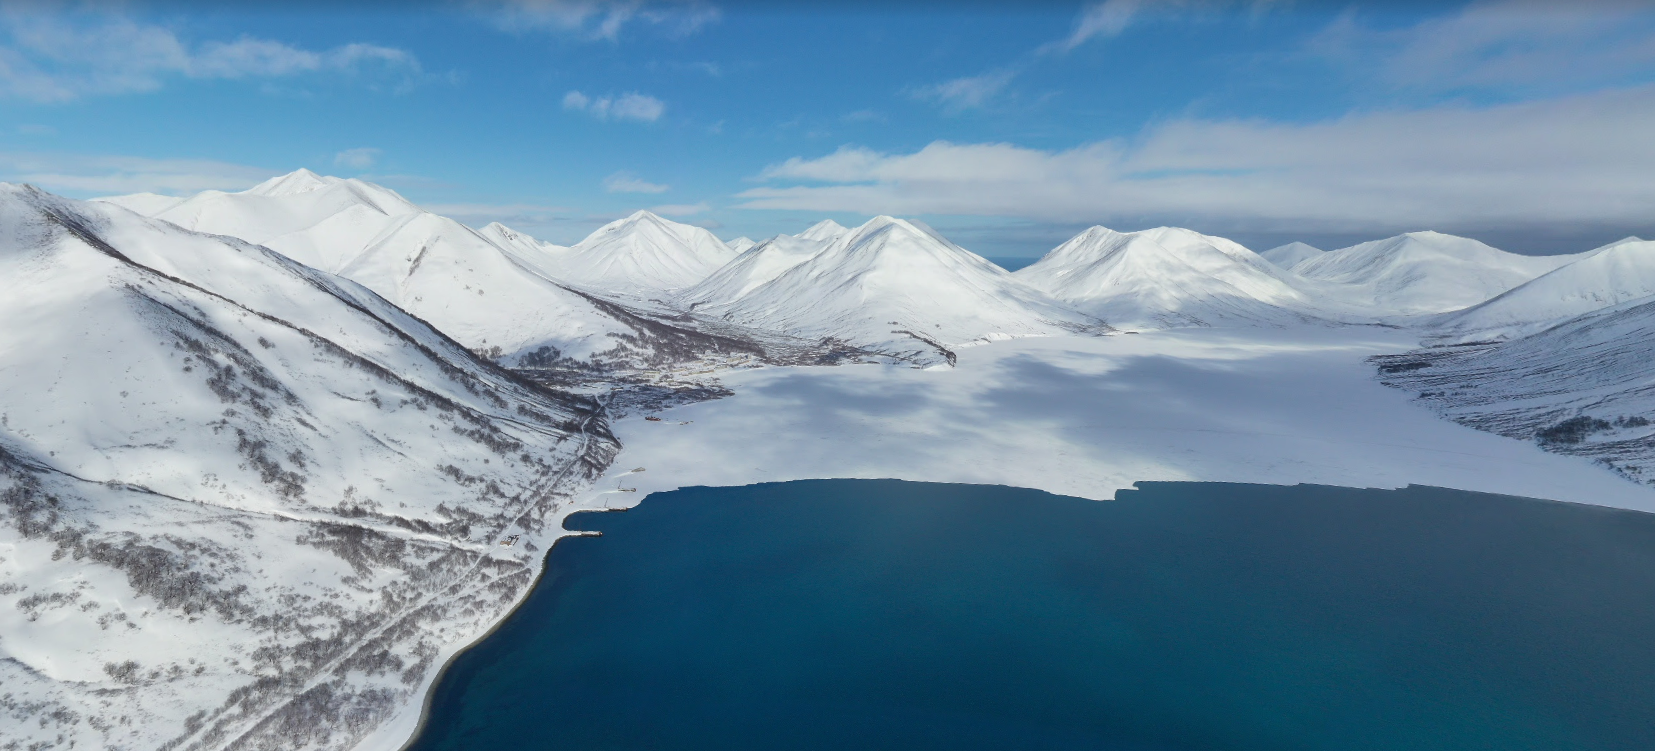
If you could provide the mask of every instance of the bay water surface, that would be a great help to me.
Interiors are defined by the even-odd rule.
[[[437,684],[415,749],[930,749],[1541,750],[1655,749],[1655,514],[1419,487],[1395,490],[1149,482],[1106,503],[1005,487],[856,480],[825,480],[654,493],[631,512],[576,515],[569,525],[604,534],[558,541],[536,590],[496,632],[457,658]]]

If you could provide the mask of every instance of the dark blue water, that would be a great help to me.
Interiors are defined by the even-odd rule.
[[[1000,487],[837,480],[657,493],[632,512],[580,515],[574,521],[605,536],[559,541],[537,590],[496,633],[456,660],[438,685],[417,749],[945,749],[1524,750],[1655,748],[1655,515],[1427,488],[1392,491],[1190,483],[1152,483],[1108,503]]]

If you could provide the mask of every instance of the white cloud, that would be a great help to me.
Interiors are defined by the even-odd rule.
[[[602,186],[607,192],[616,193],[635,193],[656,194],[668,191],[670,187],[666,185],[651,183],[640,179],[631,173],[622,171],[615,173],[605,178],[602,182]]]
[[[980,107],[1004,90],[1017,74],[1014,69],[1003,69],[976,76],[960,78],[914,90],[913,95],[919,99],[941,103],[945,108],[954,111]]]
[[[1563,90],[1626,80],[1627,76],[1655,74],[1655,9],[1645,4],[1602,2],[1543,3],[1530,0],[1474,3],[1460,11],[1401,28],[1373,28],[1362,24],[1356,15],[1347,13],[1312,40],[1311,49],[1324,57],[1358,67],[1371,67],[1380,80],[1398,86],[1436,90],[1470,87],[1557,88]]]
[[[372,70],[405,77],[419,72],[419,62],[407,51],[367,44],[350,44],[324,51],[307,50],[274,41],[245,37],[232,41],[210,41],[191,46],[168,28],[110,15],[69,17],[44,13],[0,12],[0,97],[59,103],[87,96],[154,91],[162,87],[168,78],[223,79],[268,78],[323,72],[359,74]]]
[[[887,154],[850,146],[818,159],[795,158],[766,169],[759,179],[807,184],[759,187],[742,192],[743,208],[917,214],[989,215],[1069,222],[1204,221],[1231,229],[1346,231],[1427,227],[1440,229],[1599,223],[1646,225],[1655,217],[1655,142],[1648,134],[1655,119],[1655,85],[1640,88],[1484,108],[1453,106],[1363,114],[1307,124],[1254,121],[1180,120],[1153,127],[1136,139],[1095,142],[1064,151],[1047,151],[1006,144],[957,144],[939,141],[911,154]]]
[[[342,166],[357,169],[366,169],[374,165],[382,151],[378,148],[363,147],[344,150],[336,154],[333,161],[336,166]]]
[[[0,180],[32,184],[47,190],[87,196],[151,192],[176,195],[189,194],[210,189],[241,190],[276,175],[278,171],[219,161],[181,159],[173,160],[123,156],[21,153],[0,153]]]
[[[688,216],[709,211],[711,207],[704,202],[690,205],[682,204],[673,204],[651,207],[650,211],[659,215],[673,217]]]
[[[1071,50],[1096,37],[1110,37],[1117,36],[1126,29],[1143,8],[1146,0],[1108,0],[1085,7],[1076,24],[1075,29],[1068,38],[1056,45],[1060,49],[1066,51]]]
[[[633,92],[616,96],[606,96],[594,99],[579,91],[569,91],[562,100],[563,109],[587,112],[599,120],[611,119],[650,122],[657,120],[664,114],[665,106],[662,101],[653,97]]]
[[[722,17],[718,8],[701,2],[690,1],[670,2],[645,2],[641,0],[486,0],[477,4],[492,15],[498,27],[512,32],[549,31],[570,34],[596,40],[616,40],[624,27],[638,20],[662,29],[671,36],[688,36]]]

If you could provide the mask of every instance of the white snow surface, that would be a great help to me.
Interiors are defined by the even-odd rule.
[[[1326,251],[1302,242],[1296,241],[1259,252],[1260,256],[1283,269],[1289,269],[1301,262],[1311,258],[1318,257]]]
[[[1055,301],[1018,280],[998,266],[910,222],[881,215],[830,243],[826,248],[732,300],[704,306],[700,311],[742,324],[766,327],[804,338],[833,337],[863,347],[925,364],[952,356],[949,348],[1023,336],[1044,336],[1099,328],[1096,320]]]
[[[1165,227],[1123,234],[1103,227],[1092,227],[1051,251],[1038,262],[1016,272],[1013,276],[1121,330],[1141,330],[1211,325],[1228,322],[1274,322],[1304,320],[1317,312],[1314,298],[1294,286],[1296,279],[1235,242],[1185,229]]]
[[[736,256],[736,252],[706,229],[670,221],[647,211],[638,212],[604,226],[571,248],[558,267],[558,278],[595,290],[651,295],[688,287],[700,281]]]
[[[540,558],[523,545],[503,550],[495,542],[510,532],[543,545],[558,535],[568,499],[607,459],[614,446],[588,404],[533,389],[365,289],[244,241],[189,232],[114,205],[69,201],[23,186],[0,184],[0,446],[0,682],[9,698],[0,708],[0,745],[212,749],[343,749],[387,717],[417,704],[442,659],[487,629],[526,590]]]
[[[886,366],[758,369],[723,376],[735,397],[671,409],[660,424],[631,418],[615,424],[624,447],[614,467],[648,469],[625,479],[644,493],[697,485],[722,486],[813,478],[877,478],[1012,485],[1104,501],[1138,481],[1213,481],[1392,488],[1418,484],[1655,511],[1655,490],[1618,477],[1583,459],[1544,452],[1531,442],[1499,437],[1439,419],[1401,392],[1381,386],[1365,356],[1406,350],[1413,342],[1408,332],[1373,327],[1307,328],[1189,329],[1130,335],[1022,339],[962,350],[955,370],[919,370]],[[599,495],[621,504],[619,494]]]
[[[1501,251],[1475,240],[1431,231],[1414,232],[1331,251],[1296,264],[1291,271],[1309,279],[1343,285],[1343,294],[1348,300],[1369,306],[1380,315],[1406,316],[1447,312],[1480,303],[1572,261],[1577,256],[1525,256]]]
[[[1437,342],[1507,339],[1538,331],[1582,314],[1655,295],[1655,241],[1641,241],[1628,239],[1587,253],[1579,259],[1482,303],[1463,310],[1438,316],[1429,323]]]
[[[738,254],[745,252],[758,244],[758,242],[744,236],[728,241],[726,244],[731,250]]]

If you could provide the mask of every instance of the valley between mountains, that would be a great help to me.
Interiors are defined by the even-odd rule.
[[[494,223],[477,229],[425,210],[380,185],[298,171],[244,191],[72,201],[25,185],[0,185],[0,749],[398,749],[416,729],[424,696],[446,660],[489,630],[527,593],[570,512],[632,506],[653,490],[811,478],[858,477],[1006,484],[1104,500],[1142,480],[1196,480],[1396,487],[1414,483],[1655,511],[1655,243],[1634,238],[1571,255],[1528,257],[1426,230],[1328,252],[1299,243],[1258,253],[1227,239],[1169,226],[1126,233],[1094,226],[1013,274],[915,221],[880,215],[853,229],[826,220],[795,235],[724,242],[707,230],[638,211],[565,248]]]

